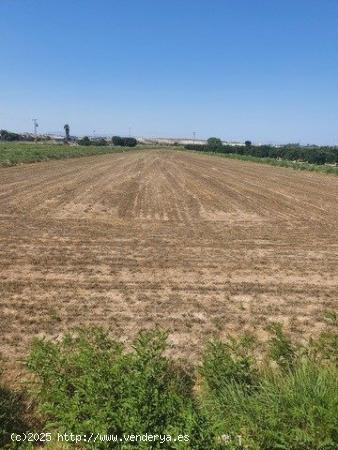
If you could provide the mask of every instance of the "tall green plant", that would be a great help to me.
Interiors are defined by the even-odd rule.
[[[327,352],[335,350],[327,344],[327,335],[321,335],[323,353],[317,348],[317,357],[314,359],[310,349],[303,346],[295,346],[284,334],[279,324],[271,327],[273,334],[267,349],[267,356],[265,362],[252,359],[249,372],[247,364],[236,364],[238,356],[227,350],[219,343],[208,350],[203,359],[202,372],[204,376],[203,403],[210,421],[213,425],[213,433],[220,435],[230,435],[232,438],[227,448],[239,450],[245,448],[252,450],[336,450],[338,446],[338,367],[327,358]],[[253,386],[252,379],[256,380]]]

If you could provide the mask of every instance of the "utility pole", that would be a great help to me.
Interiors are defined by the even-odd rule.
[[[196,136],[196,132],[193,132],[193,144],[195,144]]]
[[[32,119],[33,123],[34,131],[34,136],[36,142],[37,140],[37,129],[39,126],[37,120],[38,119]]]

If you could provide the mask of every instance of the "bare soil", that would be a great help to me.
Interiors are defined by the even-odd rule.
[[[205,341],[211,337],[251,330],[265,337],[268,323],[280,320],[293,335],[303,337],[318,333],[324,327],[324,311],[338,308],[338,177],[315,173],[302,172],[199,154],[160,150],[143,150],[132,152],[34,164],[0,169],[0,331],[2,356],[15,365],[18,359],[24,357],[34,336],[60,337],[65,330],[84,324],[103,325],[116,337],[129,340],[141,329],[158,325],[169,330],[175,354],[193,359],[198,355]]]

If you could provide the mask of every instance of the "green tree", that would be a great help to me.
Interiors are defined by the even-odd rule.
[[[222,148],[223,144],[221,139],[214,137],[212,137],[207,140],[208,146],[211,149],[218,149]]]
[[[112,138],[112,142],[114,146],[133,147],[134,147],[137,145],[137,141],[135,138],[127,137],[113,136]]]
[[[78,140],[78,144],[80,145],[87,146],[91,145],[91,142],[88,136],[84,136],[82,139]]]
[[[7,131],[8,130],[0,130],[0,139],[6,141],[17,141],[21,139],[21,137],[19,134]]]
[[[123,139],[119,136],[113,136],[112,138],[112,142],[114,146],[123,146]]]

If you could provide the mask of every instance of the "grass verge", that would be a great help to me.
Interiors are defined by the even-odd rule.
[[[180,149],[180,151],[193,152],[193,153],[211,155],[220,157],[252,162],[257,163],[270,165],[280,167],[291,168],[295,170],[317,172],[329,174],[338,175],[338,166],[320,165],[310,164],[305,162],[301,162],[285,160],[280,160],[272,158],[266,158],[256,157],[248,155],[241,155],[233,153],[228,153],[226,154],[218,152],[210,152],[190,150],[184,149]]]
[[[95,155],[114,153],[119,153],[129,151],[125,147],[99,146],[75,146],[59,144],[33,143],[26,143],[22,142],[16,143],[9,143],[0,143],[0,167],[3,166],[7,167],[23,163],[32,163],[51,160],[56,160]]]

